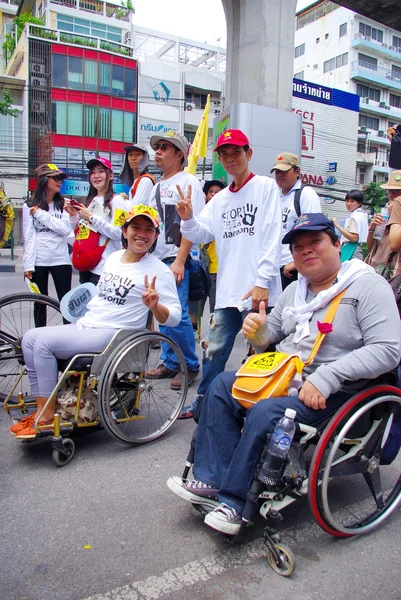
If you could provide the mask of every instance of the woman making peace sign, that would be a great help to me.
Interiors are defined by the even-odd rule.
[[[37,415],[41,411],[58,380],[57,359],[68,359],[79,353],[102,351],[113,336],[116,330],[130,328],[141,329],[145,327],[149,309],[160,323],[175,327],[181,319],[181,311],[174,276],[170,269],[151,254],[155,247],[159,233],[159,223],[157,211],[145,205],[136,205],[130,211],[122,228],[122,243],[124,249],[115,252],[108,257],[98,284],[98,294],[88,303],[88,310],[83,317],[74,324],[29,330],[23,337],[22,348],[33,395],[37,403],[37,412],[12,426],[11,431],[20,439],[29,439],[35,437],[36,432],[32,425]],[[40,424],[45,425],[53,420],[56,399],[48,405]]]

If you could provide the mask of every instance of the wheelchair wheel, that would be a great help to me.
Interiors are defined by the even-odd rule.
[[[65,438],[61,440],[61,442],[65,449],[66,453],[65,453],[57,449],[53,449],[52,456],[53,461],[57,467],[61,467],[67,465],[72,459],[74,455],[75,449],[75,444],[73,440],[69,438]]]
[[[311,509],[318,524],[327,532],[337,537],[345,537],[367,533],[384,521],[396,508],[401,501],[401,452],[391,465],[380,465],[381,455],[394,418],[401,405],[401,391],[393,387],[384,385],[371,388],[351,398],[333,417],[323,432],[314,454],[309,472],[308,492]]]
[[[21,347],[21,339],[26,331],[37,326],[56,325],[63,324],[58,301],[45,295],[39,294],[26,293],[6,296],[0,299],[0,401],[4,401],[10,394],[10,401],[16,400],[19,393],[27,394],[29,390],[29,384],[26,377]]]
[[[286,546],[282,544],[275,544],[274,548],[279,558],[277,562],[275,555],[269,548],[266,554],[269,565],[272,569],[280,575],[285,577],[289,577],[293,572],[295,568],[295,558],[293,552]]]
[[[110,356],[103,370],[99,383],[98,401],[100,418],[105,429],[121,442],[133,445],[137,445],[153,441],[163,435],[172,425],[181,411],[187,394],[187,371],[182,352],[170,338],[157,332],[145,332],[136,335],[119,346]],[[175,360],[184,374],[181,391],[171,390],[171,379],[149,379],[146,374],[150,369],[154,369],[162,362],[161,355],[168,349],[175,354]]]

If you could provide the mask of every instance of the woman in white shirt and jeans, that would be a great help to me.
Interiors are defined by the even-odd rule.
[[[72,227],[68,215],[64,210],[65,201],[60,192],[61,185],[66,176],[56,165],[49,163],[38,166],[34,173],[38,182],[37,187],[32,199],[23,205],[23,220],[24,242],[23,267],[25,276],[36,284],[42,294],[48,294],[49,273],[52,276],[59,301],[71,289],[72,267],[68,247],[67,236],[72,233]],[[46,326],[46,308],[35,302],[34,311],[35,326]]]
[[[90,282],[97,285],[106,260],[108,256],[117,250],[121,249],[121,227],[125,220],[127,210],[125,201],[121,196],[114,193],[113,184],[114,173],[110,161],[102,156],[88,161],[86,165],[89,170],[89,182],[90,186],[88,195],[86,199],[86,205],[81,208],[74,207],[69,200],[65,200],[65,210],[69,213],[71,222],[75,228],[79,223],[101,234],[99,241],[100,246],[107,244],[100,261],[91,271],[81,271],[79,275],[80,284]]]
[[[31,439],[37,435],[33,425],[34,421],[45,405],[58,380],[57,359],[69,359],[78,353],[102,351],[118,329],[130,328],[141,329],[145,328],[149,309],[160,324],[172,327],[177,325],[181,318],[181,309],[174,276],[170,269],[152,254],[159,234],[159,223],[157,211],[147,206],[137,204],[130,212],[122,229],[124,249],[116,252],[108,257],[98,284],[98,294],[88,303],[88,310],[83,317],[74,324],[32,329],[25,334],[22,341],[22,349],[32,392],[37,404],[37,413],[28,416],[11,427],[10,431],[20,439]],[[56,399],[54,398],[44,412],[40,424],[44,425],[53,422]]]

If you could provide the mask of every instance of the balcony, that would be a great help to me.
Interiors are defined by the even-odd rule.
[[[390,106],[383,102],[378,102],[368,98],[360,97],[360,112],[367,113],[388,119],[390,119],[390,117],[401,118],[401,110]]]
[[[401,76],[394,75],[391,69],[384,68],[362,60],[355,60],[351,66],[351,78],[368,83],[375,83],[383,87],[399,91],[401,90]]]
[[[369,165],[373,165],[375,161],[376,157],[376,153],[364,152],[357,152],[356,155],[356,162],[360,164]]]
[[[124,21],[130,22],[130,13],[135,11],[131,3],[127,2],[128,7],[116,4],[112,4],[103,0],[49,0],[49,5],[53,4],[82,11],[87,12],[109,18],[113,18]]]
[[[384,57],[390,60],[396,60],[401,62],[401,49],[394,46],[389,45],[385,43],[381,43],[359,33],[357,33],[354,38],[352,42],[352,47],[359,50],[364,51],[369,51],[369,53],[373,54],[380,57]]]

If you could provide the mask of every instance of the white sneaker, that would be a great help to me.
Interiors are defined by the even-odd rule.
[[[235,535],[239,532],[242,522],[241,514],[236,510],[223,503],[217,506],[213,511],[207,514],[204,520],[205,524],[216,530],[229,535]]]
[[[183,482],[182,477],[174,476],[167,479],[167,485],[170,490],[180,497],[194,504],[198,504],[206,507],[210,510],[212,510],[218,506],[217,494],[219,490],[199,481],[193,481]]]

